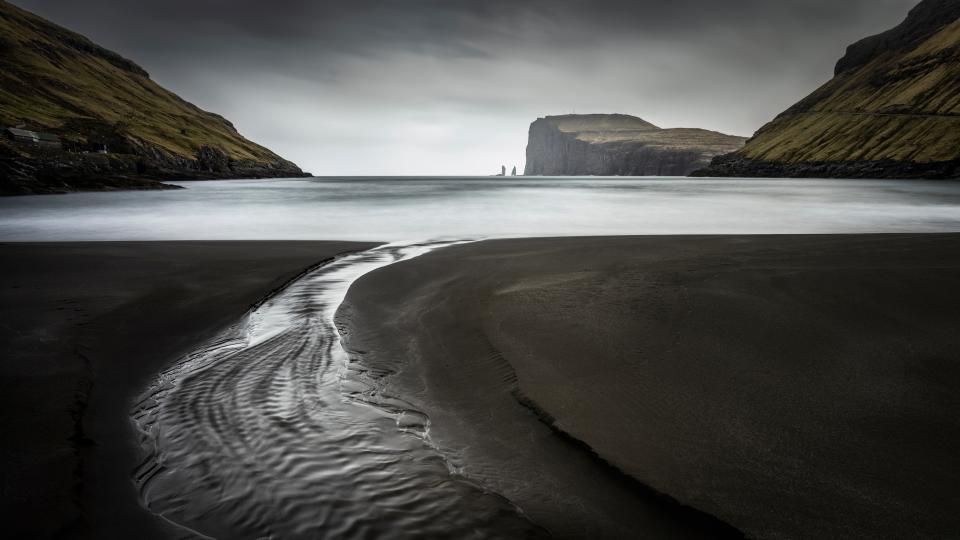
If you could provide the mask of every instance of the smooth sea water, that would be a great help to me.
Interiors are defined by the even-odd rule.
[[[649,234],[929,232],[960,232],[960,183],[930,181],[763,179],[479,177],[405,178],[335,178],[177,182],[188,190],[93,193],[0,198],[0,241],[238,239],[328,239],[388,241],[448,238]]]

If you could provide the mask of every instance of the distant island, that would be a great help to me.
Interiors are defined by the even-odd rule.
[[[960,3],[955,0],[925,0],[912,9],[903,23],[888,31],[862,40],[850,46],[836,66],[834,78],[763,127],[738,151],[715,158],[710,166],[696,172],[695,176],[739,177],[916,178],[960,178]]]
[[[171,188],[160,180],[182,179],[254,178],[310,176],[294,164],[241,136],[230,122],[221,116],[202,110],[153,82],[144,68],[82,36],[0,0],[0,194],[31,194],[86,190]]]
[[[697,169],[706,166],[714,156],[734,151],[743,146],[746,138],[695,128],[664,129],[637,117],[621,114],[585,114],[575,115],[549,116],[535,120],[530,126],[524,175],[566,176],[685,176]]]

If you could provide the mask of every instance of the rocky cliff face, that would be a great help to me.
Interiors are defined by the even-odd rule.
[[[902,24],[884,33],[867,38],[849,47],[845,56],[838,63],[832,80],[761,128],[740,151],[715,158],[710,166],[694,174],[699,176],[898,178],[960,178],[960,0],[924,0],[913,9]]]
[[[699,129],[662,129],[639,118],[616,114],[554,116],[538,119],[530,126],[525,175],[568,176],[684,176],[696,169],[704,166],[716,155],[735,150],[742,146],[745,138]]]
[[[305,176],[297,166],[241,136],[230,122],[218,115],[203,111],[153,82],[147,72],[133,62],[99,46],[84,37],[0,0],[0,129],[16,125],[57,135],[63,142],[62,149],[44,148],[0,138],[0,194],[50,193],[83,189],[150,189],[167,187],[158,180],[178,179],[247,178]]]

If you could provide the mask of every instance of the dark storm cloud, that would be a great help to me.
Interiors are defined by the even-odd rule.
[[[914,0],[795,0],[791,1],[749,0],[718,1],[714,0],[631,1],[625,0],[386,0],[347,2],[296,0],[273,2],[249,0],[177,0],[133,2],[114,0],[86,0],[82,2],[64,2],[60,0],[22,0],[16,3],[70,25],[96,30],[98,34],[138,50],[190,44],[197,41],[237,38],[267,41],[271,47],[283,49],[309,43],[325,46],[308,52],[321,55],[332,53],[362,53],[396,47],[413,51],[427,51],[438,54],[473,54],[476,43],[505,39],[512,43],[535,41],[545,45],[567,47],[623,35],[639,38],[646,36],[689,35],[734,30],[750,34],[775,34],[787,40],[801,33],[827,31],[859,25],[860,20],[902,16]]]
[[[15,3],[83,33],[141,63],[160,82],[202,106],[230,117],[245,133],[321,173],[487,172],[502,161],[521,164],[526,127],[538,115],[577,112],[630,112],[664,125],[692,125],[748,135],[766,120],[825,81],[847,44],[898,23],[917,0],[677,0],[665,1],[589,0],[384,0],[355,2],[231,0],[114,1],[19,0]]]

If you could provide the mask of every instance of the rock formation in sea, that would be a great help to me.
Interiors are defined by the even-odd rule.
[[[169,179],[261,178],[308,176],[295,165],[240,135],[229,121],[218,115],[201,110],[151,80],[147,72],[133,62],[76,34],[4,1],[0,0],[0,183],[0,194],[21,194],[110,189],[152,189],[168,187],[158,181]]]
[[[709,163],[714,156],[733,151],[741,147],[746,139],[703,129],[689,128],[662,129],[637,117],[620,114],[589,114],[579,115],[546,116],[530,124],[525,175],[570,176],[684,176]]]
[[[916,6],[899,26],[851,45],[836,66],[834,78],[763,127],[738,151],[715,158],[710,166],[696,172],[695,176],[875,178],[960,178],[960,0],[924,0]]]

